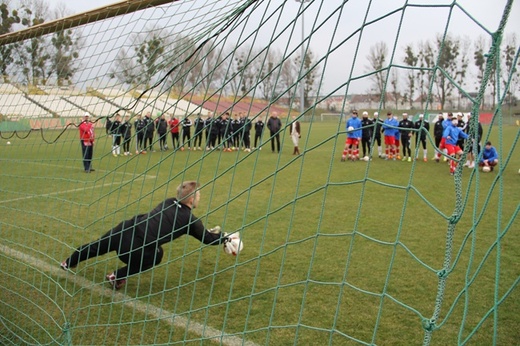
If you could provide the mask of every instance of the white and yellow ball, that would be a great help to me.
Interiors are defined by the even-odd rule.
[[[482,170],[484,173],[489,173],[491,170],[492,169],[488,166],[484,166],[483,165]]]

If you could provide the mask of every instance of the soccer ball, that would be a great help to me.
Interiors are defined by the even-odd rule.
[[[9,141],[8,140],[6,144],[9,145],[12,143]]]
[[[353,131],[354,129],[354,127],[352,126],[350,126],[346,129],[349,131]]]
[[[491,171],[491,168],[488,166],[483,166],[482,169],[483,172],[487,173]]]
[[[364,156],[362,159],[362,160],[367,162],[370,161],[370,157],[368,156]]]
[[[238,233],[236,233],[230,236],[229,235],[229,240],[223,245],[224,251],[226,254],[230,255],[235,256],[242,251],[243,247],[243,242],[242,242]]]

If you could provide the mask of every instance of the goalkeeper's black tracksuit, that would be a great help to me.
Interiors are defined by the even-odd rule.
[[[173,198],[168,198],[147,214],[141,214],[120,223],[97,240],[79,247],[66,261],[68,268],[76,267],[80,262],[112,251],[116,251],[120,260],[128,265],[115,271],[116,279],[121,279],[148,269],[161,262],[163,255],[162,245],[171,241],[185,234],[189,234],[205,244],[216,245],[223,243],[226,238],[219,233],[215,234],[207,231],[200,220],[193,215],[190,208]]]

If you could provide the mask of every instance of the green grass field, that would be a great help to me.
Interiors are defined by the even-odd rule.
[[[452,255],[441,312],[431,344],[518,345],[519,333],[520,224],[518,217],[520,194],[520,156],[515,145],[519,127],[504,127],[500,134],[494,130],[489,137],[497,146],[502,135],[502,163],[508,162],[504,170],[482,175],[465,168],[461,177],[451,177],[446,163],[385,161],[377,158],[370,162],[339,162],[345,137],[333,123],[302,123],[301,156],[293,156],[289,135],[284,133],[282,154],[272,154],[268,143],[255,152],[159,152],[115,158],[110,153],[111,140],[98,128],[94,156],[95,173],[83,173],[77,130],[69,130],[53,144],[45,144],[40,133],[33,133],[24,139],[11,138],[11,145],[1,140],[0,263],[2,338],[14,333],[28,343],[53,344],[61,334],[65,323],[70,324],[70,343],[77,345],[106,344],[215,344],[188,327],[198,323],[260,345],[352,345],[356,344],[421,345],[424,337],[423,318],[430,319],[435,308],[439,278],[447,250]],[[192,237],[184,237],[166,246],[162,264],[152,270],[130,278],[122,296],[112,294],[103,278],[121,264],[113,254],[81,263],[75,275],[62,273],[58,265],[75,247],[94,239],[126,218],[149,210],[174,192],[177,185],[188,178],[202,182],[202,203],[194,212],[209,227],[219,225],[228,233],[239,229],[246,248],[237,258],[226,255],[220,247],[203,246]],[[457,220],[450,249],[446,250],[449,220]],[[159,315],[135,306],[149,306],[178,316]],[[456,205],[455,182],[460,183],[462,200]],[[60,133],[50,131],[42,134],[50,142]],[[434,154],[430,143],[428,159]]]

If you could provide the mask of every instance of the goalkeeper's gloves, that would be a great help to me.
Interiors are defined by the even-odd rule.
[[[208,229],[208,232],[216,234],[221,233],[221,228],[220,226],[216,226],[210,229]]]

